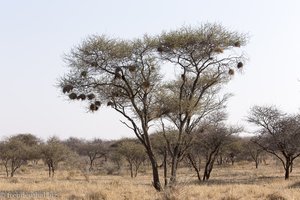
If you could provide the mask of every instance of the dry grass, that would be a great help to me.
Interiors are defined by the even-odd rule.
[[[92,175],[87,179],[85,174],[79,171],[58,171],[54,179],[48,178],[47,173],[44,168],[36,170],[29,168],[18,173],[15,178],[5,178],[3,170],[0,171],[0,192],[7,191],[18,193],[32,193],[37,192],[47,194],[39,198],[28,195],[21,199],[37,199],[92,200],[148,200],[208,200],[212,199],[221,200],[254,200],[258,199],[273,200],[287,200],[300,199],[300,168],[295,167],[290,180],[286,181],[283,178],[283,171],[280,165],[273,164],[262,166],[258,169],[254,169],[253,164],[240,163],[234,166],[229,166],[220,168],[216,165],[216,169],[212,172],[211,180],[206,183],[199,183],[192,170],[186,169],[180,169],[179,174],[179,184],[175,187],[166,189],[159,193],[155,191],[151,185],[151,181],[150,170],[134,179],[130,179],[128,175],[122,176]],[[1,199],[5,199],[2,194]]]

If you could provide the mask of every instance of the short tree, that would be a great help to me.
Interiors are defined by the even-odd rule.
[[[91,171],[93,168],[95,160],[100,158],[104,158],[106,159],[108,151],[108,146],[102,140],[98,139],[95,139],[91,141],[85,141],[80,144],[77,148],[77,153],[82,156],[87,156],[89,160],[89,170]]]
[[[200,171],[200,165],[201,157],[203,157],[204,163],[204,170],[202,180],[205,181],[209,179],[216,159],[222,147],[229,144],[231,140],[231,136],[241,131],[243,129],[236,127],[228,127],[222,122],[227,116],[223,113],[217,113],[210,118],[205,124],[202,124],[195,134],[191,149],[187,155],[189,161],[197,174],[198,179],[201,180]]]
[[[253,141],[262,148],[262,149],[278,158],[281,162],[285,170],[285,179],[289,179],[289,176],[295,159],[300,156],[300,115],[289,115],[281,111],[273,106],[254,106],[251,111],[248,117],[248,121],[258,126],[259,127],[258,131],[259,135]]]
[[[245,142],[244,145],[244,149],[245,153],[249,155],[251,159],[252,160],[253,160],[255,164],[255,168],[257,169],[261,160],[261,158],[264,152],[263,148],[256,144],[258,143],[255,142],[255,138],[251,138],[251,139]]]
[[[128,162],[130,171],[131,178],[137,177],[138,171],[141,165],[145,160],[147,155],[143,147],[139,142],[134,140],[130,140],[126,139],[126,140],[121,141],[118,147],[118,151],[125,159]]]
[[[42,158],[44,162],[48,167],[48,171],[49,177],[54,177],[55,171],[57,168],[59,163],[67,160],[70,156],[72,154],[69,148],[64,144],[56,137],[52,137],[48,139],[46,143],[42,145],[41,150]]]
[[[38,138],[31,134],[18,134],[7,139],[0,144],[0,157],[4,166],[6,170],[6,175],[9,176],[13,177],[15,173],[21,166],[26,164],[30,160],[38,159],[40,154],[39,153],[39,147],[40,141]]]

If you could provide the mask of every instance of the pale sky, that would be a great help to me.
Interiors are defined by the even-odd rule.
[[[296,0],[201,0],[153,0],[149,1],[135,0],[53,0],[49,1],[43,0],[0,0],[0,64],[1,68],[0,89],[1,93],[0,114],[0,138],[19,133],[32,133],[44,139],[55,134],[64,139],[72,136],[90,139],[95,137],[109,139],[114,139],[133,135],[134,134],[118,121],[122,118],[110,109],[104,108],[94,114],[86,112],[84,103],[67,102],[55,86],[57,79],[65,73],[67,69],[63,61],[63,55],[89,35],[94,34],[106,34],[113,37],[126,38],[132,38],[139,37],[146,33],[152,35],[186,25],[196,26],[206,22],[215,22],[220,23],[229,29],[245,33],[250,36],[250,41],[245,50],[249,59],[245,66],[243,74],[236,76],[226,88],[235,95],[228,101],[229,122],[235,124],[245,124],[244,119],[252,105],[276,105],[286,112],[298,112],[300,105],[300,64],[298,60],[300,56],[300,1]]]

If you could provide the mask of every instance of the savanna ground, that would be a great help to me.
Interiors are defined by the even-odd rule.
[[[119,175],[104,175],[100,174],[88,175],[83,173],[79,170],[58,170],[54,178],[48,178],[45,166],[28,166],[21,168],[14,178],[6,178],[3,167],[1,170],[0,193],[0,199],[46,199],[83,200],[87,199],[94,200],[98,200],[102,199],[109,200],[143,200],[141,199],[156,200],[166,199],[175,200],[204,200],[209,199],[232,200],[247,200],[256,199],[277,200],[281,199],[294,200],[300,199],[300,163],[296,164],[291,175],[290,180],[285,181],[283,177],[284,173],[281,164],[271,160],[267,165],[262,164],[256,170],[253,163],[237,163],[234,165],[216,166],[209,181],[205,183],[199,183],[193,171],[189,169],[179,169],[179,177],[178,186],[159,193],[155,191],[151,185],[151,178],[150,169],[145,170],[132,180],[129,176],[129,172],[125,171]]]

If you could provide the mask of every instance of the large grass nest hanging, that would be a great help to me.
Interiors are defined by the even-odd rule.
[[[86,99],[86,95],[85,94],[81,94],[77,96],[77,99],[85,100]]]
[[[230,75],[234,75],[235,71],[233,69],[229,69],[228,74]]]
[[[142,83],[142,87],[146,89],[148,89],[150,86],[150,82],[148,81],[146,81]]]
[[[240,41],[237,41],[234,43],[234,47],[240,47],[241,45]]]
[[[92,111],[96,111],[100,108],[94,104],[91,104],[90,106],[90,110]]]
[[[95,98],[95,96],[92,92],[91,94],[88,94],[87,97],[90,101],[91,100]]]
[[[122,75],[118,72],[116,72],[115,75],[114,79],[121,79],[122,77]]]
[[[160,45],[157,49],[158,52],[161,53],[163,52],[164,48],[161,46]]]
[[[71,93],[70,95],[69,93],[69,97],[72,101],[73,100],[77,98],[77,94],[75,93]]]
[[[107,104],[107,106],[113,106],[113,102],[109,101]]]
[[[96,62],[92,62],[91,65],[93,67],[97,67],[98,65],[98,63]]]
[[[237,67],[239,69],[243,67],[243,63],[242,62],[238,62]]]
[[[101,102],[100,101],[96,101],[93,103],[97,106],[101,106]]]
[[[128,70],[133,73],[134,72],[135,72],[137,67],[134,65],[130,65],[129,67],[128,65]]]
[[[80,75],[81,77],[85,78],[87,75],[87,71],[82,71]]]
[[[73,90],[74,87],[71,85],[65,85],[63,88],[63,93],[67,93]]]

